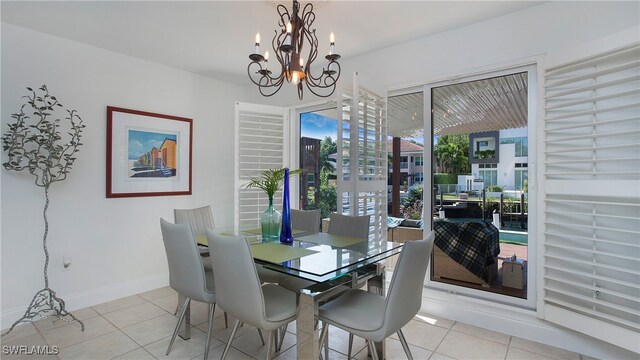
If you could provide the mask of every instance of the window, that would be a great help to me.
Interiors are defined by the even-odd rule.
[[[515,144],[515,157],[524,157],[528,156],[528,137],[511,137],[509,138],[503,138],[500,140],[500,144]]]
[[[483,181],[484,183],[484,187],[492,186],[497,185],[497,170],[479,170],[479,176]]]
[[[414,183],[419,183],[423,182],[424,178],[422,171],[414,174]]]
[[[414,158],[414,165],[417,166],[423,166],[424,161],[422,156],[417,156],[415,157]]]
[[[525,182],[528,178],[528,174],[527,165],[526,163],[516,163],[515,165],[515,169],[514,173],[515,177],[515,181],[514,182],[516,191],[517,190],[523,190],[527,187],[525,183]]]

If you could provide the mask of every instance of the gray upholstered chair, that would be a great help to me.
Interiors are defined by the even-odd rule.
[[[323,323],[336,326],[350,333],[348,358],[351,358],[351,347],[354,334],[367,340],[372,359],[377,360],[377,354],[373,343],[383,341],[393,333],[397,333],[408,359],[413,359],[401,329],[417,314],[421,306],[424,277],[429,263],[434,239],[433,230],[422,240],[408,242],[404,244],[402,252],[391,281],[387,298],[364,290],[352,289],[337,298],[319,307],[319,318]],[[321,338],[326,339],[329,326],[325,325]]]
[[[368,238],[369,232],[370,215],[356,216],[351,216],[334,213],[330,213],[330,220],[327,233],[337,235],[356,237],[363,238]]]
[[[174,209],[174,222],[177,224],[189,224],[194,235],[194,239],[200,236],[206,236],[206,229],[215,229],[213,214],[210,205],[198,208],[190,209]],[[210,261],[206,260],[203,260],[203,265],[206,271],[212,271]],[[204,248],[200,248],[201,255],[208,254],[208,249]]]
[[[313,234],[320,232],[321,214],[321,210],[317,209],[315,210],[303,210],[291,209],[291,220],[292,228],[298,230],[304,231],[304,233],[298,234],[295,236],[301,236]]]
[[[179,294],[186,298],[179,313],[177,324],[166,353],[168,356],[183,321],[191,299],[209,304],[209,322],[204,355],[204,360],[208,357],[216,300],[216,294],[212,272],[205,272],[202,263],[191,228],[186,224],[173,224],[161,219],[161,229],[168,262],[170,277],[170,286]]]
[[[212,250],[212,265],[216,274],[215,283],[218,292],[217,301],[227,312],[237,318],[221,358],[225,360],[240,323],[245,323],[268,332],[267,349],[266,359],[271,359],[272,347],[276,339],[274,335],[278,329],[296,319],[297,313],[296,294],[276,284],[261,284],[249,245],[243,237],[233,236],[223,236],[207,230],[208,243]]]

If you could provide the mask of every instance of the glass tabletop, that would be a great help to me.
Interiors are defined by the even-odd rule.
[[[390,242],[385,240],[372,240],[360,239],[350,246],[333,246],[326,243],[348,243],[350,238],[321,233],[321,243],[317,243],[318,239],[318,234],[296,237],[292,245],[282,245],[306,249],[312,252],[301,257],[280,263],[275,263],[258,260],[266,268],[315,282],[323,282],[337,278],[395,255],[401,251],[402,244]]]

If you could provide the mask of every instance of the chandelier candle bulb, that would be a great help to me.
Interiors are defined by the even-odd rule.
[[[330,46],[329,55],[333,55],[335,52],[335,37],[333,32],[331,32],[330,37]]]
[[[288,22],[286,26],[286,33],[287,33],[284,40],[283,45],[291,45],[291,37],[292,27],[291,22]]]
[[[265,51],[264,58],[264,69],[266,70],[268,67],[268,61],[269,55],[269,51]]]
[[[254,54],[259,54],[260,52],[259,45],[260,47],[260,35],[261,34],[257,33],[255,39],[255,50]]]

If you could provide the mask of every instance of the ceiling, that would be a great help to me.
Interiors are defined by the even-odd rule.
[[[117,52],[241,85],[250,85],[246,73],[255,34],[261,32],[264,51],[277,25],[276,0],[256,1],[56,1],[4,1],[0,3],[2,21]],[[336,1],[312,1],[316,10],[315,26],[320,44],[319,54],[328,53],[329,33],[335,32],[337,51],[344,59],[373,50],[497,17],[539,4],[535,1]],[[290,1],[282,1],[290,8]]]

